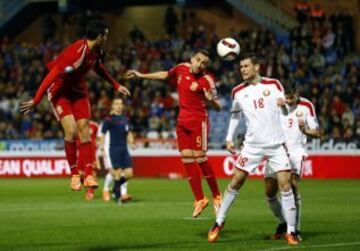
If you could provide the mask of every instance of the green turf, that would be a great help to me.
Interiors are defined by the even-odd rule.
[[[221,237],[216,244],[209,244],[206,238],[208,229],[213,225],[214,217],[212,207],[207,208],[199,219],[194,220],[190,218],[192,211],[192,196],[185,180],[141,179],[130,181],[129,189],[135,200],[125,205],[117,205],[113,202],[105,203],[101,200],[99,190],[93,202],[84,201],[82,192],[71,192],[68,188],[68,179],[1,179],[0,184],[0,250],[178,250],[288,250],[285,240],[275,241],[266,240],[265,237],[274,230],[276,223],[268,208],[263,195],[263,183],[259,180],[248,180],[229,214]],[[305,250],[360,250],[360,180],[347,180],[345,181],[303,181],[301,185],[303,202],[302,228],[304,241],[298,247],[290,249]],[[222,191],[229,180],[220,180]]]

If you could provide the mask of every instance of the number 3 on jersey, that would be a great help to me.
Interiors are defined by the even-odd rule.
[[[291,117],[288,121],[288,128],[291,128],[293,124],[293,120]]]
[[[255,109],[262,108],[264,108],[264,99],[262,98],[257,99],[259,100],[253,100],[253,102]]]

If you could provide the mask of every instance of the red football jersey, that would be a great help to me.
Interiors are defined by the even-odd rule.
[[[46,65],[49,71],[56,66],[61,73],[57,78],[53,84],[49,87],[48,92],[50,96],[50,100],[54,96],[66,94],[65,95],[87,96],[87,86],[84,80],[86,74],[93,66],[98,58],[98,54],[96,50],[90,51],[87,44],[85,39],[83,40],[79,40],[70,45],[62,51],[60,55],[54,60],[50,62]]]
[[[180,109],[178,118],[182,120],[191,120],[195,118],[203,119],[208,117],[205,100],[206,101],[203,89],[210,90],[210,89],[216,94],[214,79],[212,75],[205,71],[204,73],[198,75],[190,73],[190,63],[182,63],[172,68],[169,72],[169,78],[176,77],[177,89],[178,94],[179,98],[179,105]]]
[[[70,99],[87,97],[87,87],[85,83],[85,75],[92,67],[98,75],[109,83],[113,85],[114,88],[118,90],[120,86],[111,76],[103,64],[102,61],[103,54],[101,49],[90,50],[86,39],[82,40],[79,40],[75,42],[62,51],[58,57],[53,61],[49,62],[47,65],[49,72],[44,79],[37,91],[33,101],[36,105],[40,102],[43,95],[46,90],[48,91],[48,97],[51,101],[55,97],[65,96],[66,98]]]

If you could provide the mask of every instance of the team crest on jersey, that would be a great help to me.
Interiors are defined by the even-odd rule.
[[[190,88],[192,91],[196,91],[197,87],[198,87],[198,83],[194,82],[192,82]]]
[[[298,118],[302,117],[303,113],[301,111],[298,111],[297,110],[296,115]]]
[[[270,95],[270,91],[267,89],[266,88],[263,92],[264,97],[265,96],[269,96]]]
[[[183,76],[181,75],[180,74],[177,78],[177,83],[180,83],[182,79]]]

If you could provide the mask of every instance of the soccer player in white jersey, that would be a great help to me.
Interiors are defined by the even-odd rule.
[[[283,209],[288,228],[285,237],[290,245],[297,245],[298,242],[295,237],[295,206],[294,197],[290,182],[290,165],[285,146],[285,139],[280,124],[280,112],[287,113],[283,88],[280,82],[276,79],[264,78],[259,75],[259,70],[260,66],[256,54],[248,54],[243,56],[240,62],[240,69],[242,77],[245,82],[235,87],[232,92],[233,105],[232,108],[232,114],[226,138],[226,147],[233,155],[235,152],[233,137],[236,129],[239,123],[241,116],[244,116],[247,129],[243,146],[237,160],[234,165],[234,174],[232,180],[226,190],[223,202],[217,214],[215,223],[208,233],[208,242],[214,242],[218,239],[221,229],[224,227],[225,217],[231,205],[235,200],[248,175],[254,171],[259,165],[265,156],[268,158],[269,163],[268,168],[275,172],[281,194]]]
[[[296,226],[295,233],[297,240],[301,241],[300,225],[301,207],[301,197],[299,193],[299,184],[302,171],[302,165],[304,160],[307,156],[306,146],[307,136],[317,138],[320,136],[318,124],[314,107],[312,103],[308,100],[299,96],[299,94],[294,84],[285,85],[285,96],[289,111],[288,115],[281,115],[281,126],[285,137],[289,155],[290,164],[292,169],[291,178],[291,182],[294,193],[296,209]],[[272,239],[280,239],[286,231],[286,223],[281,209],[281,205],[276,196],[278,189],[276,177],[267,167],[265,175],[265,186],[266,194],[269,206],[275,217],[280,221],[275,233],[272,235]]]

